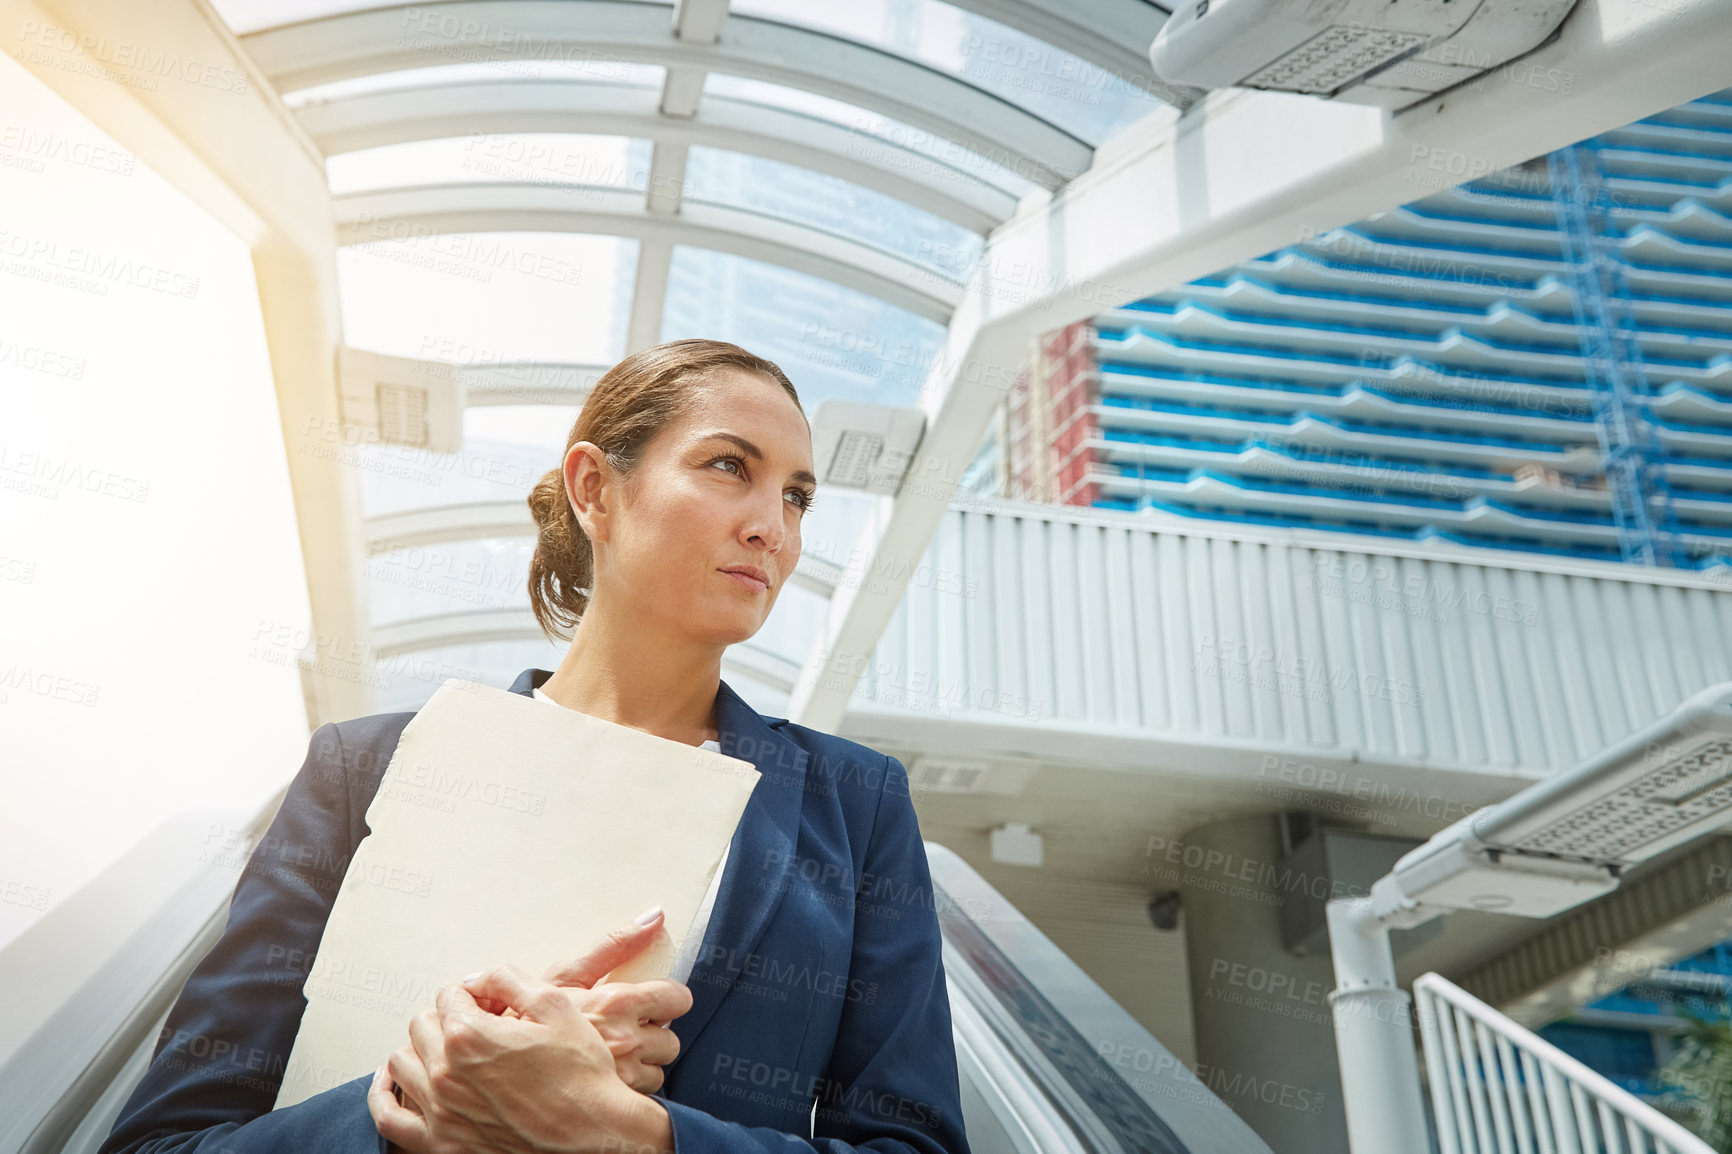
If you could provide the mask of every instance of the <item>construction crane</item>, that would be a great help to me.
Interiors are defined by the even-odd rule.
[[[1551,185],[1569,278],[1586,379],[1590,386],[1603,464],[1623,557],[1626,561],[1650,565],[1687,566],[1659,444],[1652,425],[1649,392],[1625,270],[1610,226],[1611,202],[1593,142],[1584,142],[1549,154]]]

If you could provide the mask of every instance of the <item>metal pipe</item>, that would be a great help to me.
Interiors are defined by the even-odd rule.
[[[1325,908],[1338,987],[1328,997],[1333,1012],[1350,1148],[1355,1154],[1387,1154],[1394,1151],[1422,1151],[1430,1149],[1412,1032],[1412,998],[1396,984],[1388,925],[1373,914],[1370,899],[1335,899]]]

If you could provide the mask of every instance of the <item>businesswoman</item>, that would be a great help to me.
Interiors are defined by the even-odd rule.
[[[572,639],[556,670],[525,669],[511,691],[752,762],[761,774],[681,957],[687,980],[614,984],[599,979],[662,929],[658,915],[596,943],[575,943],[571,964],[538,976],[501,964],[441,990],[375,1072],[330,1074],[325,1092],[273,1112],[322,932],[351,856],[368,831],[365,814],[411,713],[381,714],[321,726],[277,816],[238,880],[225,933],[190,976],[167,1020],[151,1063],[101,1151],[255,1154],[484,1151],[875,1152],[967,1154],[934,895],[905,772],[899,761],[843,739],[753,711],[719,676],[722,650],[759,630],[800,557],[802,517],[815,491],[810,432],[793,386],[778,367],[728,343],[693,339],[635,352],[605,374],[585,401],[561,461],[528,498],[540,530],[529,578],[532,609],[546,631]],[[619,813],[619,821],[652,825],[652,813]],[[366,976],[345,978],[364,995]]]

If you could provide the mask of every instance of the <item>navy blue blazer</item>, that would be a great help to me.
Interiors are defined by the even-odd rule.
[[[927,861],[903,765],[858,743],[757,713],[722,681],[716,701],[721,752],[752,762],[761,773],[734,837],[709,925],[691,975],[692,1009],[671,1024],[682,1046],[657,1095],[669,1112],[678,1154],[870,1150],[930,1154],[967,1154],[940,936]],[[189,977],[164,1026],[150,1065],[99,1153],[376,1154],[384,1149],[364,1102],[370,1073],[279,1111],[271,1110],[304,1008],[302,988],[351,856],[369,831],[364,817],[411,713],[389,713],[322,725],[312,736],[307,759],[237,882],[225,932]],[[552,673],[530,668],[510,689],[527,696]]]

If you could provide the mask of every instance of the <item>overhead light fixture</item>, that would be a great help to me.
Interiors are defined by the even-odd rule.
[[[1451,910],[1476,910],[1548,918],[1616,888],[1627,868],[1714,831],[1732,821],[1732,681],[1700,691],[1668,715],[1585,762],[1496,805],[1468,815],[1396,861],[1390,872],[1373,884],[1368,897],[1330,901],[1326,913],[1338,987],[1331,995],[1352,1150],[1424,1149],[1426,1131],[1411,1024],[1411,997],[1396,984],[1389,931],[1419,926]]]
[[[821,484],[894,496],[919,443],[925,427],[925,416],[919,409],[890,407],[830,398],[820,402],[813,420],[813,447]]]
[[[1457,909],[1493,909],[1530,917],[1549,917],[1615,888],[1624,869],[1725,825],[1732,816],[1732,682],[1701,691],[1667,717],[1573,769],[1459,821],[1401,859],[1372,889],[1373,909],[1381,918]]]
[[[466,390],[457,366],[447,362],[392,356],[345,346],[338,349],[337,371],[346,444],[390,444],[442,453],[460,451],[462,440],[462,416],[466,400]]]
[[[1399,110],[1529,53],[1550,38],[1576,0],[1484,0],[1480,4],[1392,3],[1388,0],[1347,0],[1329,5],[1293,3],[1289,0],[1187,0],[1176,7],[1149,47],[1149,59],[1156,74],[1168,82],[1210,89],[1244,87],[1312,95]]]

